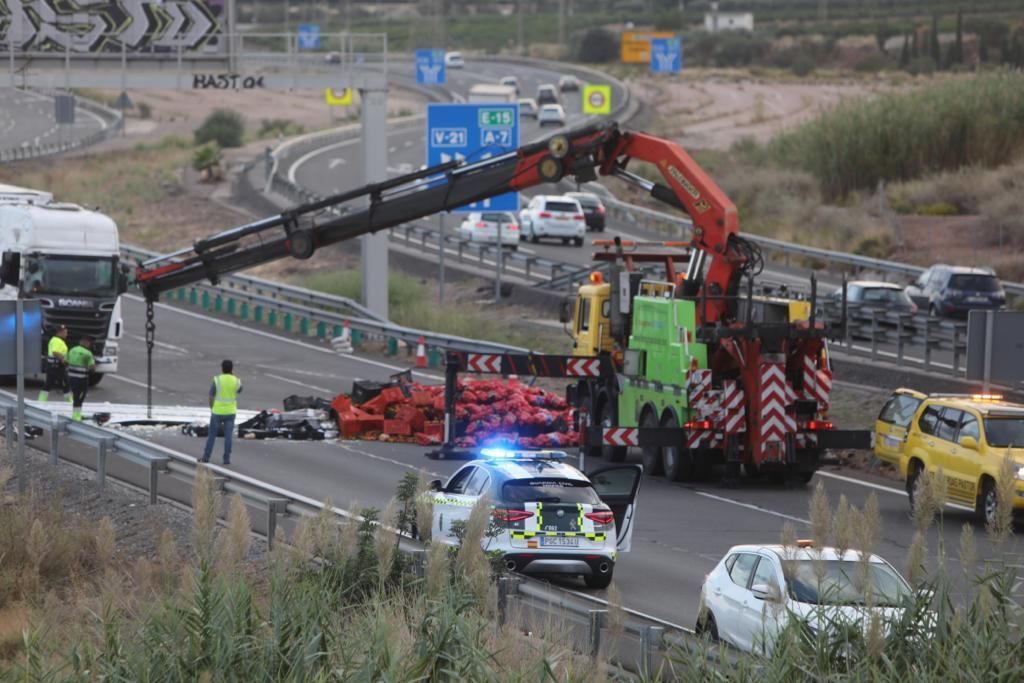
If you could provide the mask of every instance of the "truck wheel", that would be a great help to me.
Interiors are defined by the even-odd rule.
[[[662,458],[662,448],[650,446],[646,446],[642,448],[642,461],[646,474],[650,476],[660,476],[664,474]],[[648,429],[657,428],[659,424],[657,417],[651,412],[648,411],[642,416],[640,424],[641,429]]]
[[[662,463],[665,476],[671,481],[689,481],[693,479],[695,471],[692,451],[679,445],[662,448]],[[661,427],[666,428],[679,429],[678,419],[671,415],[666,419],[662,421]]]
[[[601,404],[600,411],[600,423],[602,427],[607,428],[616,426],[617,421],[614,415],[614,407],[612,399],[608,399]],[[602,456],[610,462],[620,462],[624,461],[628,452],[628,447],[613,446],[603,445],[601,449]]]
[[[88,384],[90,387],[94,387],[100,384],[104,376],[103,374],[97,373],[90,373],[88,380]]]

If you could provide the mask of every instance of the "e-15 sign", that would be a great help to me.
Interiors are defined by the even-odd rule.
[[[510,108],[497,108],[493,109],[483,108],[479,110],[479,123],[480,127],[509,127],[513,126],[513,110]]]

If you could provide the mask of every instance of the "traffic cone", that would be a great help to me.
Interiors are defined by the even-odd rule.
[[[418,340],[416,352],[416,359],[415,366],[418,368],[426,368],[428,365],[425,344],[425,338],[421,335]]]
[[[332,345],[335,351],[341,354],[349,354],[353,352],[353,347],[349,320],[344,320],[343,327],[341,335],[332,339]]]

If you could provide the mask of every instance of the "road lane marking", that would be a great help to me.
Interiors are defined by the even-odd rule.
[[[160,341],[154,340],[154,344],[159,347],[165,348],[183,354],[188,354],[192,353],[188,349]],[[133,339],[138,341],[145,342],[145,338],[139,335],[129,334],[128,336]]]
[[[269,373],[265,373],[265,376],[276,380],[304,387],[329,394],[333,393],[334,390],[329,389],[310,384],[306,382],[295,380]]]
[[[417,472],[422,471],[431,476],[441,478],[445,477],[442,474],[425,469],[412,464],[384,456],[379,455],[353,447],[349,442],[340,440],[335,442],[336,445],[349,452],[375,460],[388,463]]]
[[[148,385],[144,382],[138,381],[125,376],[109,373],[106,376],[114,380],[122,382],[146,389],[148,389]],[[153,386],[153,391],[160,393],[166,393],[163,389]]]
[[[341,158],[332,158],[328,165],[329,170],[335,169],[338,165],[342,165],[346,164],[345,159]]]
[[[410,369],[354,355],[339,356],[336,352],[331,349],[311,344],[287,337],[273,334],[265,331],[248,327],[232,322],[173,307],[167,304],[157,303],[156,307],[196,319],[210,322],[237,330],[290,344],[331,356],[340,359],[344,358],[358,362],[395,371],[404,371]],[[440,381],[444,378],[439,375],[412,370],[412,375]],[[136,295],[124,295],[129,299],[141,303],[145,303],[144,299]]]
[[[411,140],[406,140],[403,146],[406,148],[412,147],[415,141]]]
[[[354,138],[354,139],[332,144],[324,147],[319,147],[305,154],[295,161],[288,170],[288,180],[293,184],[297,185],[296,175],[300,167],[309,160],[326,152],[361,143],[361,138]]]
[[[859,485],[876,490],[882,491],[906,497],[908,496],[907,492],[903,489],[883,485],[837,474],[836,473],[819,470],[815,473],[820,476],[837,480],[852,484]],[[946,507],[969,512],[974,512],[973,508],[955,503],[947,502]]]
[[[807,525],[810,525],[810,521],[806,519],[768,509],[763,507],[720,496],[699,490],[694,490],[695,494],[703,497],[752,510]]]

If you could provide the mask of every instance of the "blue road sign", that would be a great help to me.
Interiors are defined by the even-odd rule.
[[[320,48],[320,29],[319,25],[313,24],[302,24],[298,26],[297,45],[298,49],[309,50],[315,50]]]
[[[446,72],[444,58],[445,52],[441,49],[417,49],[415,55],[416,77],[416,83],[424,85],[440,85],[446,83]]]
[[[676,73],[682,70],[682,49],[681,38],[651,39],[651,56],[650,65],[652,73]]]
[[[507,103],[479,104],[442,104],[428,104],[427,117],[427,165],[431,166],[453,160],[479,161],[519,148],[519,123],[518,104]],[[453,210],[462,213],[485,210],[517,212],[519,208],[519,194],[513,191]]]

